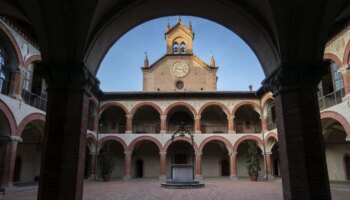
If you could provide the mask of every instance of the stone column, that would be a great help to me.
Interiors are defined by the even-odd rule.
[[[160,133],[166,133],[167,131],[167,126],[166,121],[167,123],[166,119],[167,121],[167,116],[165,115],[161,115],[160,118]]]
[[[233,115],[229,115],[227,118],[228,122],[228,133],[230,134],[235,133],[234,122],[234,116]]]
[[[233,179],[238,179],[237,172],[237,167],[236,158],[237,152],[231,152],[227,155],[229,155],[230,161],[230,178]]]
[[[167,152],[160,152],[160,174],[159,179],[162,180],[166,180],[166,156]]]
[[[69,65],[57,64],[49,64],[40,63],[35,67],[41,67],[45,72],[46,78],[48,85],[48,98],[46,116],[44,140],[44,147],[42,153],[42,157],[40,178],[38,194],[38,199],[49,199],[53,200],[58,199],[82,199],[84,172],[86,144],[87,120],[89,101],[89,91],[98,81],[85,67],[83,64],[73,64]]]
[[[23,67],[24,66],[19,65],[11,68],[11,75],[10,73],[11,79],[9,91],[9,96],[10,96],[17,99],[22,99],[22,94],[24,78],[24,73],[28,70]]]
[[[343,101],[349,101],[350,99],[350,64],[348,65],[346,65],[342,67],[339,71],[341,71],[342,75],[343,75],[344,91],[345,95],[343,99]]]
[[[99,117],[97,113],[95,113],[94,116],[93,124],[93,128],[94,130],[92,131],[97,131],[97,130],[99,127]]]
[[[197,152],[196,154],[195,152],[195,178],[196,180],[200,180],[203,179],[202,172],[202,164],[201,160],[202,156],[202,153]]]
[[[96,152],[90,152],[90,174],[89,179],[94,180],[96,180],[97,175],[96,174],[96,167],[97,163],[96,160],[97,157]]]
[[[275,99],[275,108],[277,119],[277,124],[279,143],[279,150],[281,161],[281,169],[283,192],[284,199],[323,199],[331,199],[325,154],[325,147],[322,132],[317,94],[317,85],[326,70],[327,64],[322,63],[313,65],[283,65],[264,81],[264,88],[273,92]]]
[[[263,155],[264,157],[264,167],[266,168],[265,171],[265,178],[267,177],[268,179],[272,179],[275,177],[272,174],[271,158],[271,154],[273,153],[270,152],[265,152],[265,155]]]
[[[126,180],[130,180],[131,178],[131,166],[132,156],[132,152],[130,151],[126,151],[124,152],[125,158],[125,171],[123,179]]]
[[[2,142],[0,160],[0,187],[11,187],[13,184],[14,169],[15,165],[17,148],[17,143],[22,141],[22,139],[18,136],[0,136],[0,142]]]
[[[267,119],[264,115],[262,118],[261,116],[262,130],[263,132],[267,132],[268,130],[267,123]]]
[[[197,115],[194,117],[195,125],[195,134],[200,134],[201,132],[201,115]]]
[[[127,116],[126,114],[126,132],[124,133],[128,134],[132,133],[132,126],[133,116],[132,114],[128,114]]]

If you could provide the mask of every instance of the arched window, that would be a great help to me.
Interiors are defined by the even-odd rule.
[[[178,54],[179,53],[178,48],[178,44],[175,42],[173,45],[173,52],[174,54]]]
[[[9,83],[10,71],[8,65],[9,64],[8,55],[7,51],[6,51],[4,42],[3,42],[0,37],[0,92],[3,94],[7,94],[9,89]]]
[[[185,43],[181,43],[181,54],[185,54],[186,52],[186,47]]]

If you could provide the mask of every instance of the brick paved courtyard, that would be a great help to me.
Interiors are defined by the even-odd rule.
[[[206,186],[205,188],[197,189],[166,189],[160,187],[160,181],[153,179],[133,179],[135,180],[128,181],[118,180],[106,183],[100,182],[86,181],[84,185],[84,200],[139,200],[159,200],[163,199],[170,200],[218,200],[239,199],[243,199],[247,200],[252,199],[262,199],[266,200],[275,199],[282,199],[281,180],[277,180],[266,182],[261,181],[257,182],[253,182],[246,180],[205,180]],[[0,195],[0,200],[29,200],[36,199],[37,186],[27,186],[25,187],[18,187],[10,191],[4,196]],[[350,193],[350,185],[334,185],[332,188],[332,198],[336,200],[342,200],[349,199]]]

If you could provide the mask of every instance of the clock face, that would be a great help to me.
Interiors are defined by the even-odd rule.
[[[189,72],[189,67],[187,63],[186,62],[178,61],[174,63],[171,68],[171,71],[175,77],[180,78],[186,76]]]

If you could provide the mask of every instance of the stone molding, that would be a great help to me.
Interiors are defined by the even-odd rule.
[[[12,136],[0,136],[0,141],[11,143],[23,142],[21,141],[23,141],[21,137],[19,136],[14,136],[10,135]]]
[[[281,90],[285,90],[302,87],[308,86],[312,87],[316,90],[319,82],[323,76],[327,74],[327,68],[329,65],[329,61],[324,61],[319,63],[307,65],[308,64],[299,65],[295,65],[283,64],[268,77],[262,82],[264,91],[265,92],[271,91],[275,97]]]

